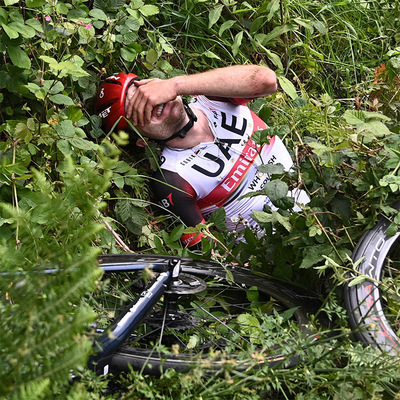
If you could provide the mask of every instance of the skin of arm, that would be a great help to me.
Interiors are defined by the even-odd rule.
[[[158,79],[147,79],[134,82],[136,89],[133,95],[128,101],[126,109],[126,117],[132,121],[134,125],[144,125],[150,122],[153,109],[158,105],[166,103],[175,99],[181,95],[201,95],[232,98],[252,98],[263,97],[274,93],[277,89],[277,81],[275,73],[267,67],[255,65],[236,65],[212,70],[196,74],[179,76],[164,80]]]

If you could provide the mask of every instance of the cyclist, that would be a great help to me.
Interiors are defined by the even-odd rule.
[[[266,195],[239,199],[247,193],[260,190],[269,179],[268,175],[261,172],[256,168],[261,164],[282,164],[287,172],[292,168],[293,163],[289,153],[279,137],[272,137],[269,144],[259,148],[252,140],[253,132],[267,128],[266,124],[245,104],[258,97],[268,96],[277,90],[276,74],[269,68],[255,65],[239,65],[211,70],[203,73],[173,77],[169,79],[139,79],[137,75],[120,73],[107,79],[101,86],[96,100],[96,111],[100,116],[106,129],[127,129],[126,119],[130,120],[141,136],[135,143],[139,146],[146,146],[147,139],[155,140],[163,146],[160,160],[161,168],[154,176],[153,185],[154,194],[163,207],[179,217],[188,226],[194,226],[205,221],[214,210],[223,206],[226,212],[226,225],[229,230],[240,230],[247,226],[255,230],[261,229],[251,215],[253,210],[262,210],[266,206],[277,209]],[[295,200],[294,212],[310,200],[303,190],[295,189],[290,194]],[[189,247],[199,243],[202,234],[184,234],[181,241]],[[182,99],[181,95],[195,95],[189,105]]]

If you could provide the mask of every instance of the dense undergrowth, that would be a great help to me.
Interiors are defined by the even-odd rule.
[[[226,0],[170,1],[75,0],[70,2],[54,0],[5,0],[0,8],[0,273],[0,291],[2,295],[0,329],[1,343],[0,396],[12,399],[29,398],[95,399],[118,396],[107,392],[111,380],[123,398],[316,399],[363,399],[398,398],[399,362],[353,342],[341,303],[342,268],[347,267],[352,250],[364,231],[375,224],[378,214],[394,213],[390,206],[400,192],[400,130],[399,126],[400,76],[399,1],[348,1],[242,1]],[[322,300],[324,311],[333,322],[319,343],[299,343],[299,353],[308,348],[303,362],[291,370],[258,370],[240,374],[228,369],[213,377],[207,376],[200,369],[181,377],[171,370],[157,380],[136,372],[120,378],[98,378],[85,372],[79,381],[69,382],[71,366],[83,370],[91,344],[83,332],[95,316],[79,302],[83,295],[94,288],[99,275],[95,266],[98,253],[123,251],[105,225],[112,227],[132,251],[184,255],[245,263],[258,272],[305,287]],[[155,167],[153,155],[135,148],[126,132],[102,132],[98,116],[93,115],[92,101],[101,79],[121,70],[147,76],[168,77],[227,65],[252,62],[266,65],[276,70],[281,89],[269,98],[256,100],[251,106],[270,126],[269,132],[281,136],[292,154],[296,167],[292,175],[274,176],[274,184],[263,189],[281,203],[280,213],[257,213],[256,218],[269,234],[260,239],[245,231],[246,241],[237,245],[236,234],[225,232],[223,210],[215,213],[207,225],[212,240],[203,240],[202,250],[192,254],[178,242],[184,227],[152,202],[147,178]],[[278,191],[283,185],[302,185],[313,200],[299,215],[285,209],[290,203]],[[52,277],[30,272],[50,265],[61,271]],[[394,216],[393,231],[397,230],[400,216]],[[260,133],[258,140],[263,143],[265,133]]]

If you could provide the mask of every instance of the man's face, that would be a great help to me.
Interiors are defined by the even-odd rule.
[[[158,106],[153,109],[152,115],[150,123],[143,125],[145,126],[137,125],[135,127],[141,135],[150,139],[161,140],[167,139],[173,134],[181,129],[187,123],[187,117],[181,97],[177,97],[175,100],[167,102],[164,106]],[[127,91],[126,99],[130,99],[136,90],[136,86],[132,84]]]

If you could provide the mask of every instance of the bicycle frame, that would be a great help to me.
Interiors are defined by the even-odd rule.
[[[140,295],[132,301],[129,305],[118,317],[104,332],[100,338],[96,340],[95,345],[96,354],[92,355],[88,361],[88,366],[97,373],[103,374],[107,374],[109,370],[109,365],[114,353],[130,334],[142,321],[147,314],[155,305],[164,294],[166,290],[174,280],[178,278],[181,268],[181,260],[170,260],[167,266],[164,264],[154,264],[151,269],[156,272],[160,272],[158,276],[150,282]],[[107,264],[99,265],[104,271],[113,272],[140,270],[144,269],[146,265],[137,266],[133,266],[128,263],[122,263],[118,265],[107,266]]]

